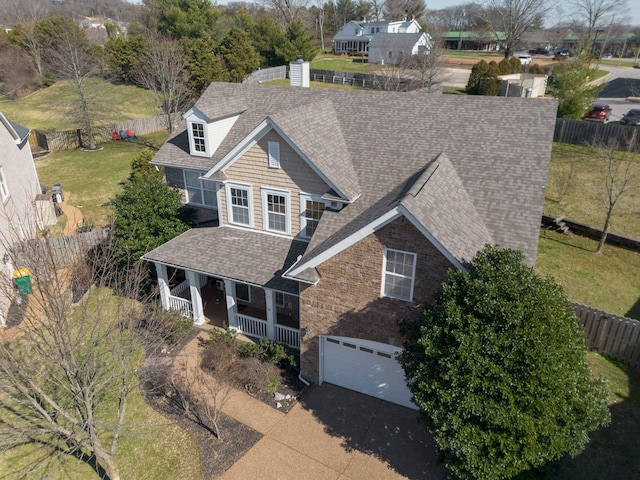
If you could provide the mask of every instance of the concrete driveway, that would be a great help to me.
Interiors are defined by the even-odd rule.
[[[263,438],[219,478],[227,480],[254,478],[263,480],[304,478],[309,480],[322,479],[346,480],[399,479],[444,479],[444,469],[437,464],[437,453],[432,439],[417,421],[417,412],[409,409],[332,385],[324,384],[312,388],[287,415],[268,407],[274,414],[264,410],[251,399],[238,400],[229,408],[228,413],[264,434]]]

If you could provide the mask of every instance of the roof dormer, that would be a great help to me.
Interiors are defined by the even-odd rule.
[[[209,118],[197,108],[193,107],[182,116],[187,122],[187,129],[188,133],[190,154],[194,156],[211,157],[220,145],[228,133],[239,116],[239,113],[214,119]]]

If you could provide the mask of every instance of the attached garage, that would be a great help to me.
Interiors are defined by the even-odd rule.
[[[406,384],[403,369],[396,357],[402,349],[396,346],[381,343],[357,338],[330,336],[321,336],[320,343],[320,384],[325,381],[336,385],[410,408],[417,409],[416,405],[411,402],[411,393]]]

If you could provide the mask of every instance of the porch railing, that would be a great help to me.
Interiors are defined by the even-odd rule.
[[[241,314],[237,314],[238,328],[240,332],[246,335],[251,337],[260,338],[267,337],[267,321],[260,319]]]
[[[293,328],[278,324],[276,324],[276,342],[284,344],[292,348],[300,350],[300,333],[299,329]]]
[[[170,294],[175,297],[187,298],[187,291],[189,290],[190,286],[188,280],[185,280],[170,290]]]
[[[172,310],[179,311],[182,316],[193,319],[192,302],[184,298],[172,295],[168,296],[169,309]]]

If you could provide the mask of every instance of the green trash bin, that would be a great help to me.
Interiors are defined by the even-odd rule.
[[[19,294],[22,296],[32,293],[32,288],[29,269],[25,268],[20,269],[16,269],[13,273],[14,281],[18,289]]]

